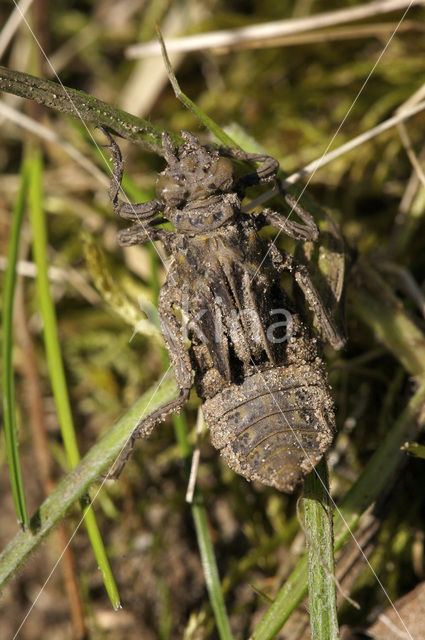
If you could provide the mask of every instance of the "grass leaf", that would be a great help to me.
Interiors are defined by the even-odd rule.
[[[2,392],[6,448],[10,474],[10,480],[15,508],[19,524],[25,529],[29,522],[22,477],[16,433],[16,412],[14,390],[14,375],[12,358],[13,340],[13,309],[16,279],[16,270],[20,233],[25,210],[25,205],[28,188],[29,170],[27,159],[24,159],[21,166],[20,184],[12,214],[12,219],[9,236],[8,262],[5,277],[2,318]]]
[[[338,623],[336,605],[336,591],[334,577],[333,533],[332,510],[329,498],[329,485],[326,461],[322,460],[306,479],[304,485],[305,532],[308,552],[308,564],[309,602],[311,637],[320,640],[338,640]]]
[[[30,213],[33,235],[33,245],[35,262],[37,267],[37,290],[40,309],[43,320],[44,339],[51,383],[55,400],[63,440],[69,466],[74,467],[79,463],[80,457],[73,422],[64,369],[61,354],[55,310],[50,291],[50,286],[48,278],[47,237],[47,229],[43,205],[42,182],[42,161],[40,149],[33,148],[31,155],[29,195],[30,195]],[[115,609],[119,607],[120,600],[118,591],[103,544],[98,526],[91,506],[87,504],[82,504],[85,523],[97,562],[104,579],[104,583],[112,604]]]
[[[0,66],[0,90],[19,96],[31,99],[38,103],[63,113],[80,119],[85,123],[91,123],[97,126],[102,125],[120,136],[157,153],[162,155],[162,149],[161,138],[163,130],[147,121],[112,106],[88,94],[48,80],[44,80],[26,73],[16,71]],[[180,142],[179,137],[170,132],[171,138],[176,145]]]

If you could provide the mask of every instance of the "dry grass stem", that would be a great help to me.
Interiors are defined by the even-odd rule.
[[[184,52],[229,47],[253,40],[257,42],[263,40],[322,28],[363,19],[407,8],[412,2],[408,0],[380,0],[356,7],[331,12],[327,12],[302,18],[296,18],[253,25],[237,29],[217,31],[175,39],[167,40],[166,44],[168,53]],[[153,41],[143,44],[132,45],[126,49],[126,56],[131,59],[150,56],[161,56],[160,43]],[[424,5],[424,0],[418,0],[415,5]]]

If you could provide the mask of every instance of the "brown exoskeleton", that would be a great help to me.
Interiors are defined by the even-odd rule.
[[[163,147],[167,166],[157,180],[157,200],[133,205],[124,203],[118,197],[123,171],[120,148],[105,129],[114,165],[109,197],[117,214],[136,223],[118,234],[119,245],[126,246],[159,239],[174,259],[159,297],[158,308],[162,332],[179,388],[179,396],[154,412],[135,427],[126,451],[114,475],[118,475],[137,438],[147,436],[166,415],[180,410],[188,399],[192,384],[192,369],[196,389],[203,402],[203,412],[211,433],[212,442],[231,468],[249,480],[256,480],[290,493],[320,459],[332,442],[334,431],[334,414],[324,365],[318,353],[316,340],[280,284],[281,274],[289,272],[304,295],[329,342],[335,348],[342,348],[344,341],[321,300],[306,267],[297,263],[292,256],[261,240],[256,231],[268,224],[299,241],[316,241],[318,229],[312,217],[289,195],[283,192],[286,201],[302,222],[295,222],[269,209],[249,215],[241,212],[241,201],[248,186],[275,181],[279,166],[277,160],[266,155],[252,154],[233,149],[201,146],[195,135],[182,131],[184,143],[175,150],[168,135],[163,133]],[[234,174],[232,159],[260,165],[237,180]],[[184,308],[188,316],[187,333],[191,347],[186,351],[184,328],[175,311]],[[174,231],[157,226],[166,221],[172,223]],[[276,322],[280,313],[284,321]]]

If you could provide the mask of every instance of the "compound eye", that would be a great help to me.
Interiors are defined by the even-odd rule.
[[[182,190],[181,186],[177,180],[173,177],[168,175],[160,175],[157,181],[156,186],[157,197],[171,204],[176,204],[182,201]]]

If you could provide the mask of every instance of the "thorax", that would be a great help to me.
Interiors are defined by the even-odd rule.
[[[176,233],[174,239],[172,250],[174,265],[181,278],[195,280],[206,277],[208,272],[220,270],[235,264],[243,264],[245,268],[249,270],[257,268],[261,262],[264,247],[252,223],[246,219],[238,219],[233,223],[227,224],[211,231],[194,235],[183,233]]]

